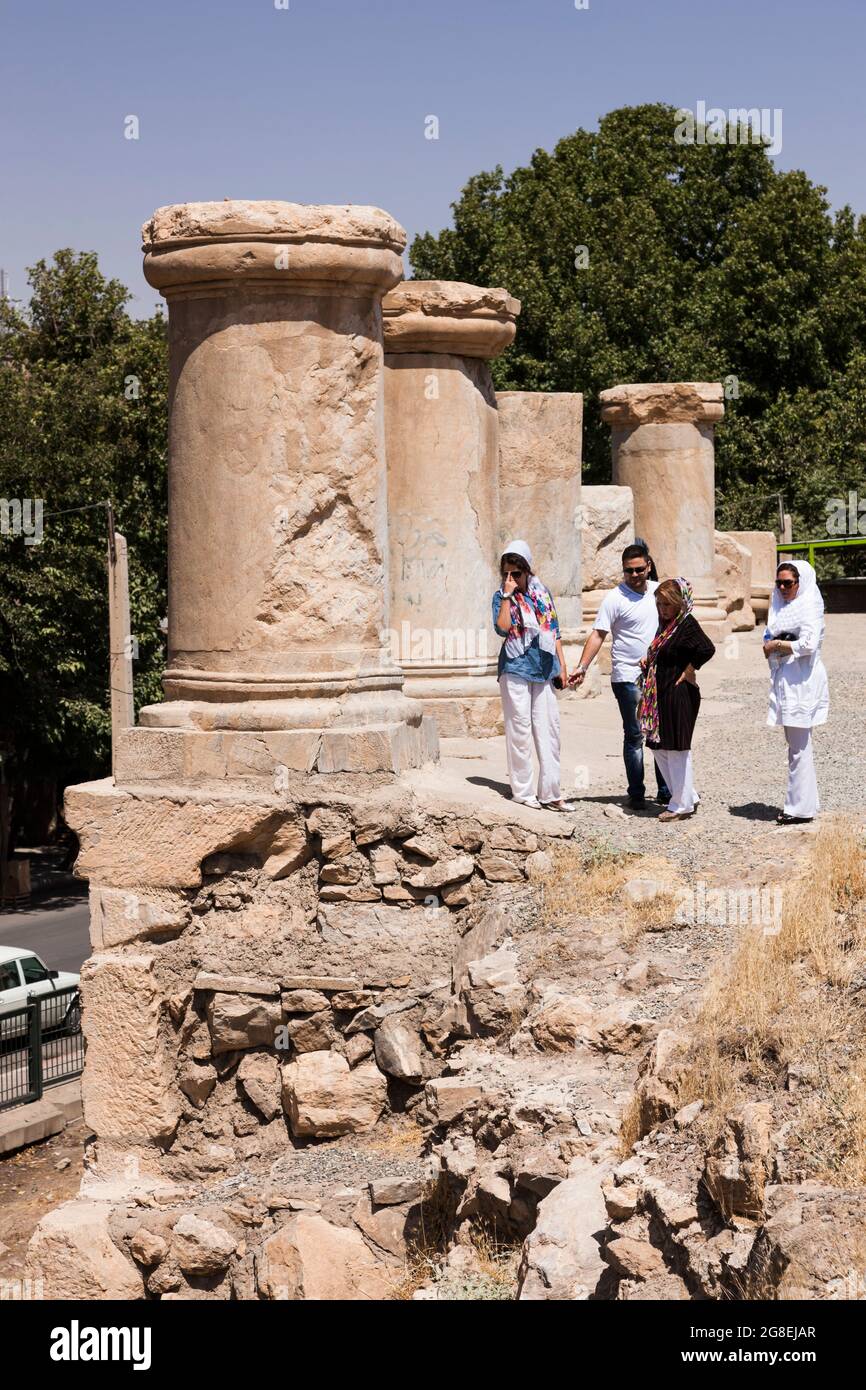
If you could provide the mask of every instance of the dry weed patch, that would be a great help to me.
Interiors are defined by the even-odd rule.
[[[862,831],[849,823],[833,822],[818,833],[805,871],[785,889],[779,928],[743,928],[731,960],[717,970],[709,982],[695,1026],[691,1056],[677,1091],[680,1105],[702,1097],[707,1107],[701,1123],[709,1132],[719,1126],[726,1112],[743,1099],[755,1099],[755,1089],[770,1095],[796,1078],[796,1120],[787,1141],[809,1175],[839,1184],[866,1182],[866,860]]]
[[[617,850],[601,839],[581,845],[570,842],[556,845],[550,852],[551,868],[540,880],[542,923],[549,926],[565,925],[577,918],[588,919],[616,916],[621,921],[637,907],[636,917],[665,919],[668,911],[672,917],[675,906],[675,895],[679,880],[669,861],[660,856],[642,856],[632,852]],[[670,892],[663,891],[658,894],[659,907],[654,906],[656,899],[640,904],[624,902],[623,891],[627,882],[637,877],[672,885]]]

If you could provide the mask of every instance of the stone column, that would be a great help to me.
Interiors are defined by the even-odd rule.
[[[385,395],[391,565],[391,628],[393,649],[406,675],[406,691],[435,713],[440,735],[492,736],[501,728],[501,707],[495,673],[499,646],[492,629],[490,600],[499,583],[497,560],[499,537],[499,444],[497,408],[488,363],[513,341],[519,304],[502,289],[486,289],[459,283],[412,281],[398,285],[384,299]]]
[[[724,416],[723,389],[720,383],[622,384],[601,393],[602,417],[612,428],[613,482],[633,489],[635,531],[648,542],[661,579],[683,575],[691,582],[695,600],[695,616],[711,637],[725,636],[729,630],[725,613],[719,605],[714,569],[714,424]]]
[[[756,621],[751,603],[752,583],[752,554],[732,533],[716,531],[715,536],[715,561],[714,570],[719,596],[720,605],[725,612],[732,632],[748,631],[754,629]]]
[[[164,679],[167,702],[141,711],[144,730],[266,732],[255,753],[260,771],[281,764],[300,770],[396,770],[423,762],[432,749],[421,727],[421,708],[404,698],[400,669],[382,644],[387,614],[387,517],[382,388],[381,296],[401,277],[404,230],[379,208],[227,201],[162,207],[143,229],[146,279],[168,300],[170,357],[169,602],[168,665]],[[233,775],[224,757],[231,740],[203,749],[171,746],[175,773]],[[153,771],[145,732],[126,749],[126,773],[144,777]]]
[[[583,401],[581,393],[497,392],[500,438],[500,548],[515,537],[527,540],[533,553],[534,568],[555,597],[564,646],[575,647],[582,633],[581,536],[580,520]]]
[[[608,592],[623,581],[621,551],[635,539],[633,495],[630,488],[610,484],[583,486],[581,496],[583,607],[583,620],[590,628],[596,620],[601,603]]]
[[[777,560],[775,533],[767,531],[735,531],[730,533],[738,542],[750,551],[752,558],[752,578],[751,605],[757,621],[763,623],[767,620],[770,600],[774,586]]]

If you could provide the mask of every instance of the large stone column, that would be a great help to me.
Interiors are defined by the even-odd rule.
[[[147,708],[127,748],[123,773],[148,776],[152,763],[148,732],[175,729],[188,735],[171,746],[176,776],[232,775],[223,764],[232,739],[199,747],[194,732],[267,733],[254,750],[259,770],[282,764],[301,771],[396,770],[422,762],[432,750],[421,728],[421,708],[404,698],[400,670],[382,643],[387,616],[387,514],[382,389],[381,296],[400,279],[405,232],[386,212],[370,207],[327,207],[230,201],[162,207],[143,229],[146,277],[168,300],[170,358],[169,609],[166,703]],[[239,748],[236,772],[248,755]]]
[[[500,547],[515,537],[526,539],[532,548],[534,568],[556,599],[564,646],[575,646],[582,632],[581,535],[580,521],[583,400],[581,393],[497,392],[500,438]]]
[[[519,305],[502,289],[486,289],[459,283],[411,281],[398,285],[384,299],[385,395],[391,565],[391,629],[393,649],[406,675],[406,691],[435,713],[440,734],[486,736],[500,731],[501,708],[495,674],[498,645],[491,627],[490,598],[499,583],[497,552],[499,541],[499,420],[488,362],[512,342]]]
[[[622,384],[601,393],[602,417],[612,428],[613,482],[633,489],[635,531],[648,542],[661,579],[683,575],[691,582],[695,600],[695,616],[711,637],[725,636],[729,629],[723,609],[719,605],[714,569],[714,425],[724,414],[722,386],[717,383]]]

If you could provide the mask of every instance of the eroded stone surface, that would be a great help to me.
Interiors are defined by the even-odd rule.
[[[43,1280],[43,1297],[56,1300],[129,1300],[142,1298],[144,1293],[142,1276],[130,1260],[126,1259],[114,1243],[109,1232],[111,1208],[108,1204],[81,1200],[66,1203],[44,1216],[36,1229],[28,1250],[28,1277]]]
[[[755,614],[751,605],[752,585],[752,553],[730,533],[716,531],[714,572],[720,595],[720,603],[730,619],[733,631],[750,631],[755,625]]]
[[[500,448],[500,493],[499,550],[512,539],[527,536],[532,538],[533,568],[554,595],[563,638],[568,641],[582,625],[582,566],[581,489],[583,398],[581,393],[504,391],[497,393]],[[549,505],[554,495],[556,506]]]
[[[283,1101],[293,1133],[297,1138],[314,1137],[321,1138],[350,1133],[361,1133],[373,1128],[384,1107],[386,1096],[386,1080],[373,1061],[362,1062],[352,1070],[344,1057],[332,1051],[313,1051],[299,1056],[296,1061],[283,1068]]]
[[[302,1212],[292,1218],[276,1233],[265,1241],[257,1266],[259,1293],[268,1300],[294,1300],[361,1301],[378,1300],[388,1297],[395,1285],[395,1275],[370,1250],[358,1232],[334,1227],[317,1214]]]
[[[155,958],[149,955],[112,956],[95,954],[82,967],[83,994],[86,1013],[87,1058],[83,1081],[84,1112],[88,1124],[101,1136],[146,1143],[169,1139],[180,1115],[180,1104],[162,1009],[163,1002],[155,972]]]

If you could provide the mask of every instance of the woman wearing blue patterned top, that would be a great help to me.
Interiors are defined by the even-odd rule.
[[[498,635],[504,639],[499,657],[498,676],[503,707],[509,780],[514,801],[537,808],[544,806],[559,811],[574,811],[574,805],[562,800],[560,765],[560,724],[554,682],[563,689],[567,676],[555,604],[550,592],[532,572],[530,549],[525,541],[516,540],[508,544],[500,559],[502,585],[492,599],[493,624]],[[537,796],[533,788],[532,744],[539,762]]]

